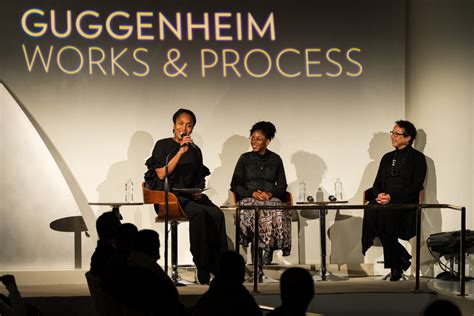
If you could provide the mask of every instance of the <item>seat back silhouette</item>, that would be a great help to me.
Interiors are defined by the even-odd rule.
[[[104,290],[103,280],[89,271],[85,273],[87,282],[93,303],[94,308],[96,312],[96,315],[113,316],[122,316],[122,308],[120,303],[111,295]]]

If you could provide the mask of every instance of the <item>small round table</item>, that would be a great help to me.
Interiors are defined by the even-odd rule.
[[[75,269],[82,269],[82,254],[81,233],[84,232],[87,237],[90,237],[88,233],[88,229],[86,225],[82,216],[72,216],[58,219],[50,223],[50,228],[57,231],[64,232],[74,232],[74,245]]]

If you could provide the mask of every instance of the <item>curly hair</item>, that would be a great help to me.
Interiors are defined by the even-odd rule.
[[[257,130],[261,131],[265,136],[265,137],[269,139],[273,139],[276,133],[276,129],[273,123],[264,121],[262,121],[255,123],[252,127],[249,134],[251,135]]]

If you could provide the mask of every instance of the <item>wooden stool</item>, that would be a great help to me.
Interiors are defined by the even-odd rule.
[[[189,221],[181,206],[177,198],[173,193],[169,192],[168,197],[168,218],[171,228],[171,259],[172,271],[171,278],[176,285],[182,285],[179,281],[178,270],[177,272],[178,264],[178,253],[177,249],[178,243],[178,235],[177,226],[180,222]],[[144,204],[154,204],[157,215],[154,222],[164,222],[165,210],[165,192],[161,191],[151,190],[145,187],[145,183],[143,181],[142,186]]]

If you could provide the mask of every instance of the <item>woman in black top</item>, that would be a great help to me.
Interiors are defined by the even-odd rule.
[[[269,205],[276,206],[281,205],[286,193],[287,185],[283,164],[279,155],[266,149],[276,132],[275,126],[271,123],[262,121],[255,124],[250,131],[250,140],[252,151],[242,154],[236,165],[231,184],[231,190],[235,193],[240,204],[245,205]],[[261,210],[259,220],[259,248],[264,250],[263,263],[268,265],[272,260],[273,250],[282,249],[284,256],[289,256],[291,248],[291,218],[288,211],[276,208],[272,210]],[[240,219],[241,238],[240,243],[245,246],[254,240],[254,210],[241,210]]]
[[[145,178],[147,188],[154,190],[164,190],[164,185],[166,156],[169,154],[168,169],[170,188],[177,197],[181,206],[189,219],[190,245],[193,260],[197,268],[198,281],[202,284],[208,284],[210,280],[210,273],[216,274],[219,257],[227,248],[227,241],[224,216],[221,210],[209,200],[207,196],[201,193],[191,194],[174,191],[174,189],[197,188],[204,188],[206,176],[210,174],[209,169],[204,166],[201,151],[192,141],[191,134],[196,123],[196,118],[192,110],[180,109],[173,116],[173,137],[159,140],[154,147],[152,155],[146,162],[148,169]]]
[[[395,150],[384,155],[381,161],[373,187],[371,204],[418,204],[420,191],[422,190],[427,168],[425,157],[422,153],[413,148],[412,144],[416,136],[416,128],[411,122],[400,120],[396,124],[391,132],[391,140]],[[374,238],[378,236],[383,246],[384,256],[384,266],[391,269],[390,281],[398,281],[402,275],[402,270],[407,270],[411,264],[410,262],[411,256],[402,245],[398,242],[398,238],[408,240],[416,235],[416,209],[367,209],[364,213],[362,240],[363,255],[371,247]]]

